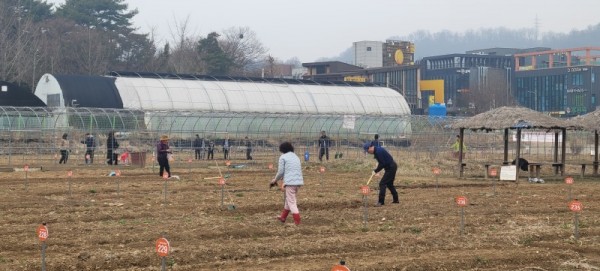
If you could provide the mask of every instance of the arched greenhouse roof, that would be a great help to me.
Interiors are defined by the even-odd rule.
[[[48,107],[63,107],[67,106],[72,107],[111,108],[118,109],[123,109],[123,103],[114,82],[116,78],[100,76],[72,75],[58,75],[44,74],[38,83],[34,94],[43,101]]]
[[[115,108],[148,111],[172,110],[177,111],[237,112],[260,113],[325,114],[376,115],[398,116],[410,114],[410,109],[403,95],[392,89],[371,84],[348,82],[318,82],[307,80],[268,78],[222,77],[199,75],[120,72],[112,72],[100,82],[114,81],[114,88],[119,95],[119,99],[110,99]],[[64,77],[44,75],[36,90],[36,95],[45,101],[43,97],[48,94],[61,92],[65,95],[63,104],[53,106],[62,106],[75,98],[80,106],[89,107],[105,107],[94,104],[83,104],[81,100],[72,96],[73,92],[62,90]],[[111,98],[112,87],[108,84],[99,84],[98,92],[108,92],[107,96]],[[57,83],[43,85],[45,76],[56,79]]]
[[[0,106],[45,106],[44,102],[42,101],[32,93],[28,90],[11,83],[4,81],[0,81]]]

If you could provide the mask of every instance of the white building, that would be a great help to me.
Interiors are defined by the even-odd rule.
[[[377,41],[361,41],[353,43],[353,59],[354,63],[351,64],[362,67],[367,68],[383,67],[383,42]]]

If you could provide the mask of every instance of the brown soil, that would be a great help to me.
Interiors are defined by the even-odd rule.
[[[230,178],[223,194],[215,179],[203,179],[220,175],[214,162],[195,161],[191,169],[187,164],[174,165],[174,171],[181,179],[168,181],[165,205],[165,182],[150,166],[146,168],[120,167],[122,177],[106,177],[111,169],[106,166],[55,166],[47,171],[30,171],[26,180],[24,172],[0,173],[1,223],[0,270],[41,270],[41,247],[34,231],[44,221],[49,229],[46,253],[47,270],[161,270],[161,260],[155,252],[155,241],[164,233],[171,245],[170,254],[165,258],[167,270],[329,270],[343,258],[351,270],[600,270],[600,183],[598,178],[577,179],[570,192],[583,203],[584,209],[578,216],[579,237],[575,237],[574,213],[568,209],[569,187],[558,179],[541,184],[498,182],[494,190],[491,181],[481,179],[459,179],[448,176],[439,179],[437,185],[434,177],[405,171],[415,166],[401,160],[397,182],[402,204],[392,204],[388,191],[384,207],[374,208],[378,179],[373,180],[366,210],[359,189],[370,176],[372,159],[331,160],[324,175],[317,172],[321,164],[311,162],[305,166],[305,186],[301,188],[298,201],[302,217],[301,226],[294,226],[290,218],[284,226],[275,220],[282,208],[282,193],[275,189],[268,190],[268,182],[274,175],[264,161],[254,161],[239,169],[221,168]],[[464,208],[464,229],[461,233],[461,208],[453,201],[458,195],[467,196],[469,205]],[[73,169],[70,194],[66,172]],[[420,164],[420,172],[429,172],[430,166]],[[366,226],[364,216],[367,211],[369,216]],[[234,164],[243,164],[247,161],[233,161]]]

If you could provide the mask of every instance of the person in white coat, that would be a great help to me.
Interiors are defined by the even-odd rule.
[[[295,225],[300,225],[300,215],[297,203],[297,194],[300,187],[304,185],[303,181],[302,166],[299,157],[294,152],[294,148],[290,142],[283,142],[279,147],[279,149],[282,154],[279,158],[278,171],[275,177],[270,181],[270,187],[276,186],[279,180],[283,180],[283,189],[285,193],[285,199],[284,208],[280,216],[277,218],[280,222],[285,223],[286,219],[291,211]]]

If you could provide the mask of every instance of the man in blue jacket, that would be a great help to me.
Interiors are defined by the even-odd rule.
[[[380,188],[377,206],[384,206],[385,200],[386,188],[390,190],[393,198],[393,203],[399,203],[399,199],[398,194],[394,186],[394,182],[397,169],[397,165],[392,156],[382,147],[372,145],[371,142],[367,142],[363,147],[366,152],[374,155],[374,159],[376,159],[378,163],[377,168],[373,170],[373,175],[377,173],[383,169],[385,169],[385,172],[379,183],[379,188]]]
[[[81,143],[86,145],[85,160],[86,164],[92,164],[93,162],[94,157],[94,153],[96,146],[95,140],[93,136],[89,133],[84,134],[86,137],[84,141],[81,141]]]

